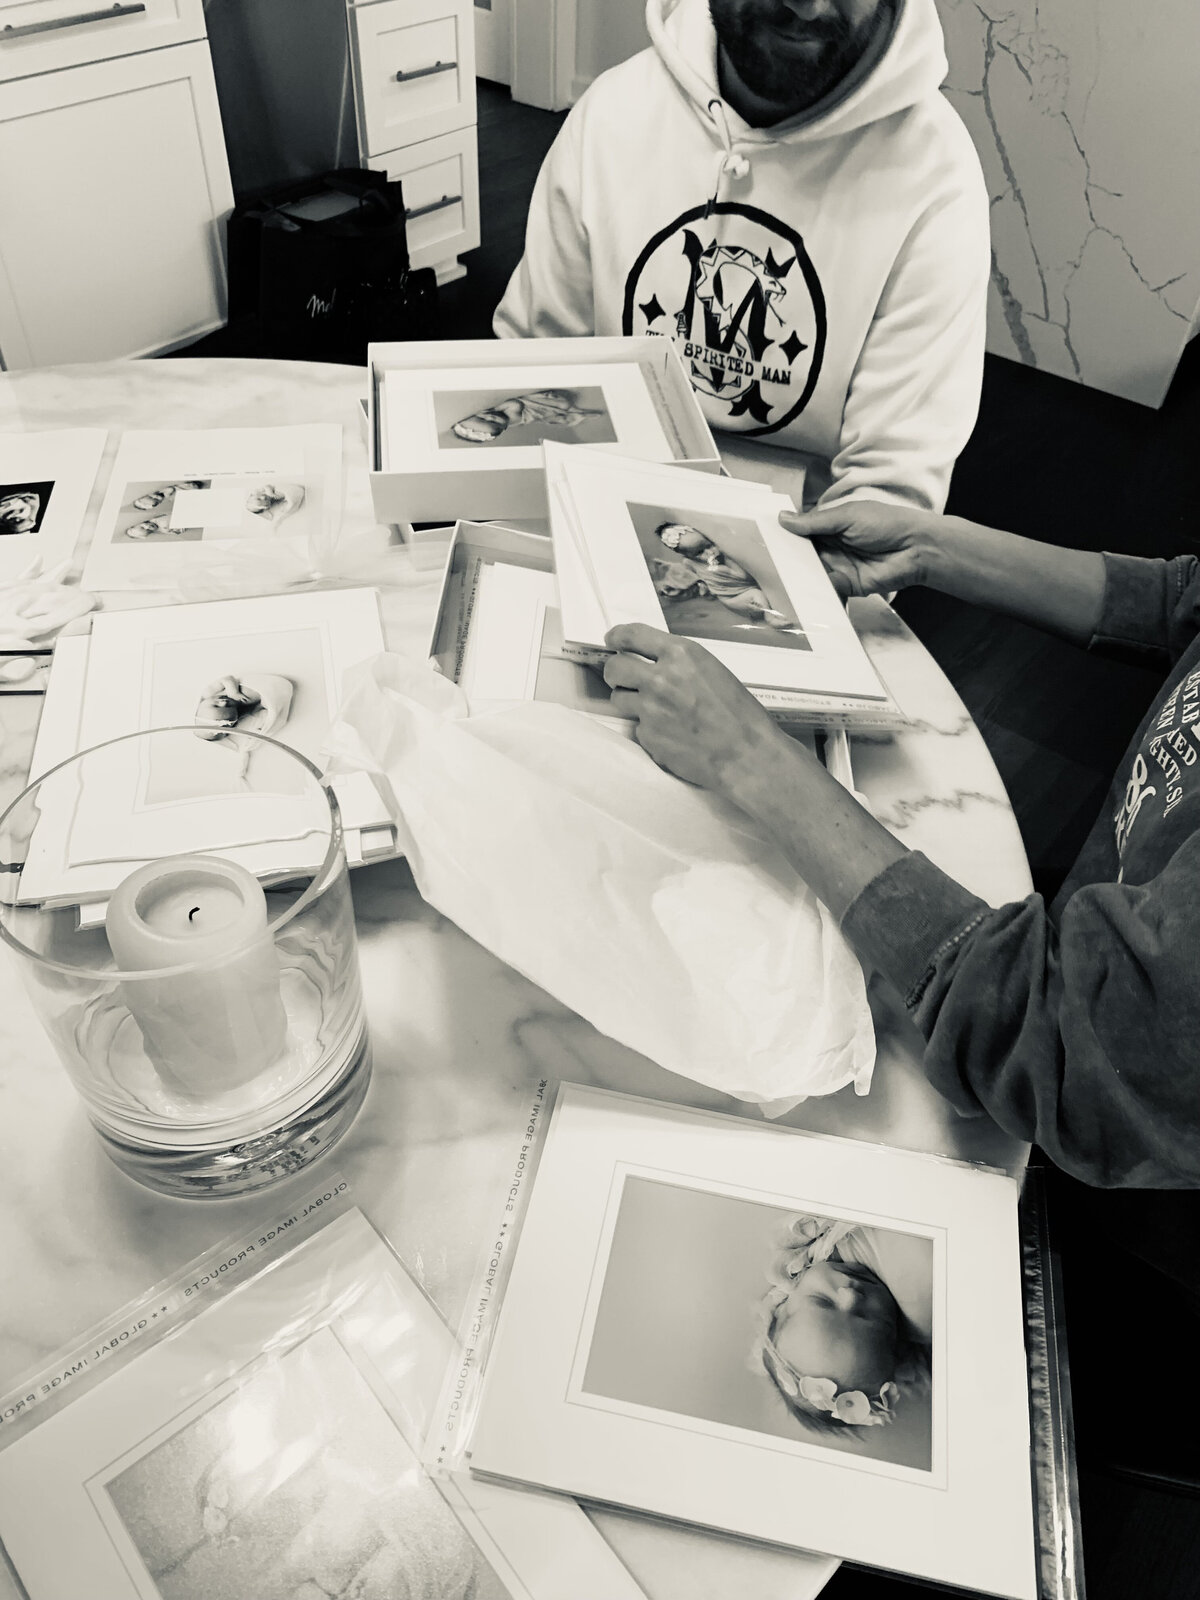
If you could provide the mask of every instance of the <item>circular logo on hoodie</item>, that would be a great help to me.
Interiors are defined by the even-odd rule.
[[[728,201],[689,209],[652,238],[644,248],[627,279],[622,328],[626,335],[651,333],[673,338],[707,415],[717,426],[749,434],[767,434],[784,427],[803,411],[813,393],[822,363],[826,338],[826,310],[821,284],[798,232],[759,209]]]

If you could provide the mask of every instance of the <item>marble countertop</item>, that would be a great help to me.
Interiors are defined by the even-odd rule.
[[[367,1107],[329,1161],[348,1179],[360,1205],[455,1327],[507,1176],[521,1113],[538,1078],[550,1076],[745,1114],[753,1110],[672,1074],[611,1041],[484,950],[422,901],[403,862],[388,862],[353,874],[375,1066]],[[0,1306],[0,1390],[204,1250],[275,1215],[287,1191],[218,1202],[169,1199],[139,1187],[110,1165],[30,1008],[5,950],[0,960],[0,1251],[7,1289]],[[961,702],[931,657],[884,603],[859,604],[855,621],[879,670],[914,722],[903,733],[853,741],[855,780],[884,824],[992,904],[1027,895],[1031,883],[1016,823],[992,760]],[[333,421],[344,423],[347,535],[373,527],[358,404],[366,376],[360,369],[295,363],[175,360],[38,370],[0,376],[0,431],[104,425],[112,431],[91,510],[97,510],[120,430],[133,427],[189,428]],[[920,1038],[889,986],[874,978],[870,987],[879,1058],[870,1094],[805,1101],[784,1120],[791,1124],[1020,1170],[1027,1152],[984,1119],[960,1119],[922,1077]],[[803,1592],[792,1557],[694,1536],[687,1555],[605,1524],[604,1531],[656,1600],[746,1592],[770,1600]],[[394,552],[385,612],[392,646],[423,656],[440,579],[435,542]],[[0,697],[0,807],[18,792],[27,770],[41,699]],[[17,1593],[0,1570],[0,1600]]]

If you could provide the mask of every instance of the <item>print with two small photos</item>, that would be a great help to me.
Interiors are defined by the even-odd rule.
[[[94,590],[175,590],[189,571],[207,564],[219,564],[279,543],[282,551],[315,550],[335,544],[340,533],[342,429],[333,423],[287,427],[166,431],[131,430],[122,435],[84,568],[83,583]]]

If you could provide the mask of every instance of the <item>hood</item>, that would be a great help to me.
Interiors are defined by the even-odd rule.
[[[647,0],[646,21],[653,45],[667,69],[704,122],[712,127],[722,144],[743,145],[815,141],[849,134],[916,104],[937,91],[948,72],[943,35],[934,0],[894,0],[894,23],[881,55],[862,73],[855,72],[813,108],[771,128],[750,128],[720,97],[717,77],[715,36],[707,0]]]

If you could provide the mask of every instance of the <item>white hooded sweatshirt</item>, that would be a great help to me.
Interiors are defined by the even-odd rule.
[[[568,117],[540,173],[530,209],[525,251],[494,320],[502,338],[658,333],[673,338],[712,426],[804,452],[810,464],[805,500],[827,504],[854,496],[942,509],[952,467],[975,422],[980,391],[990,257],[987,195],[978,160],[963,124],[938,89],[948,69],[934,0],[897,0],[861,66],[812,110],[771,128],[752,128],[720,97],[715,35],[706,0],[648,0],[647,18],[654,46],[597,78]]]

